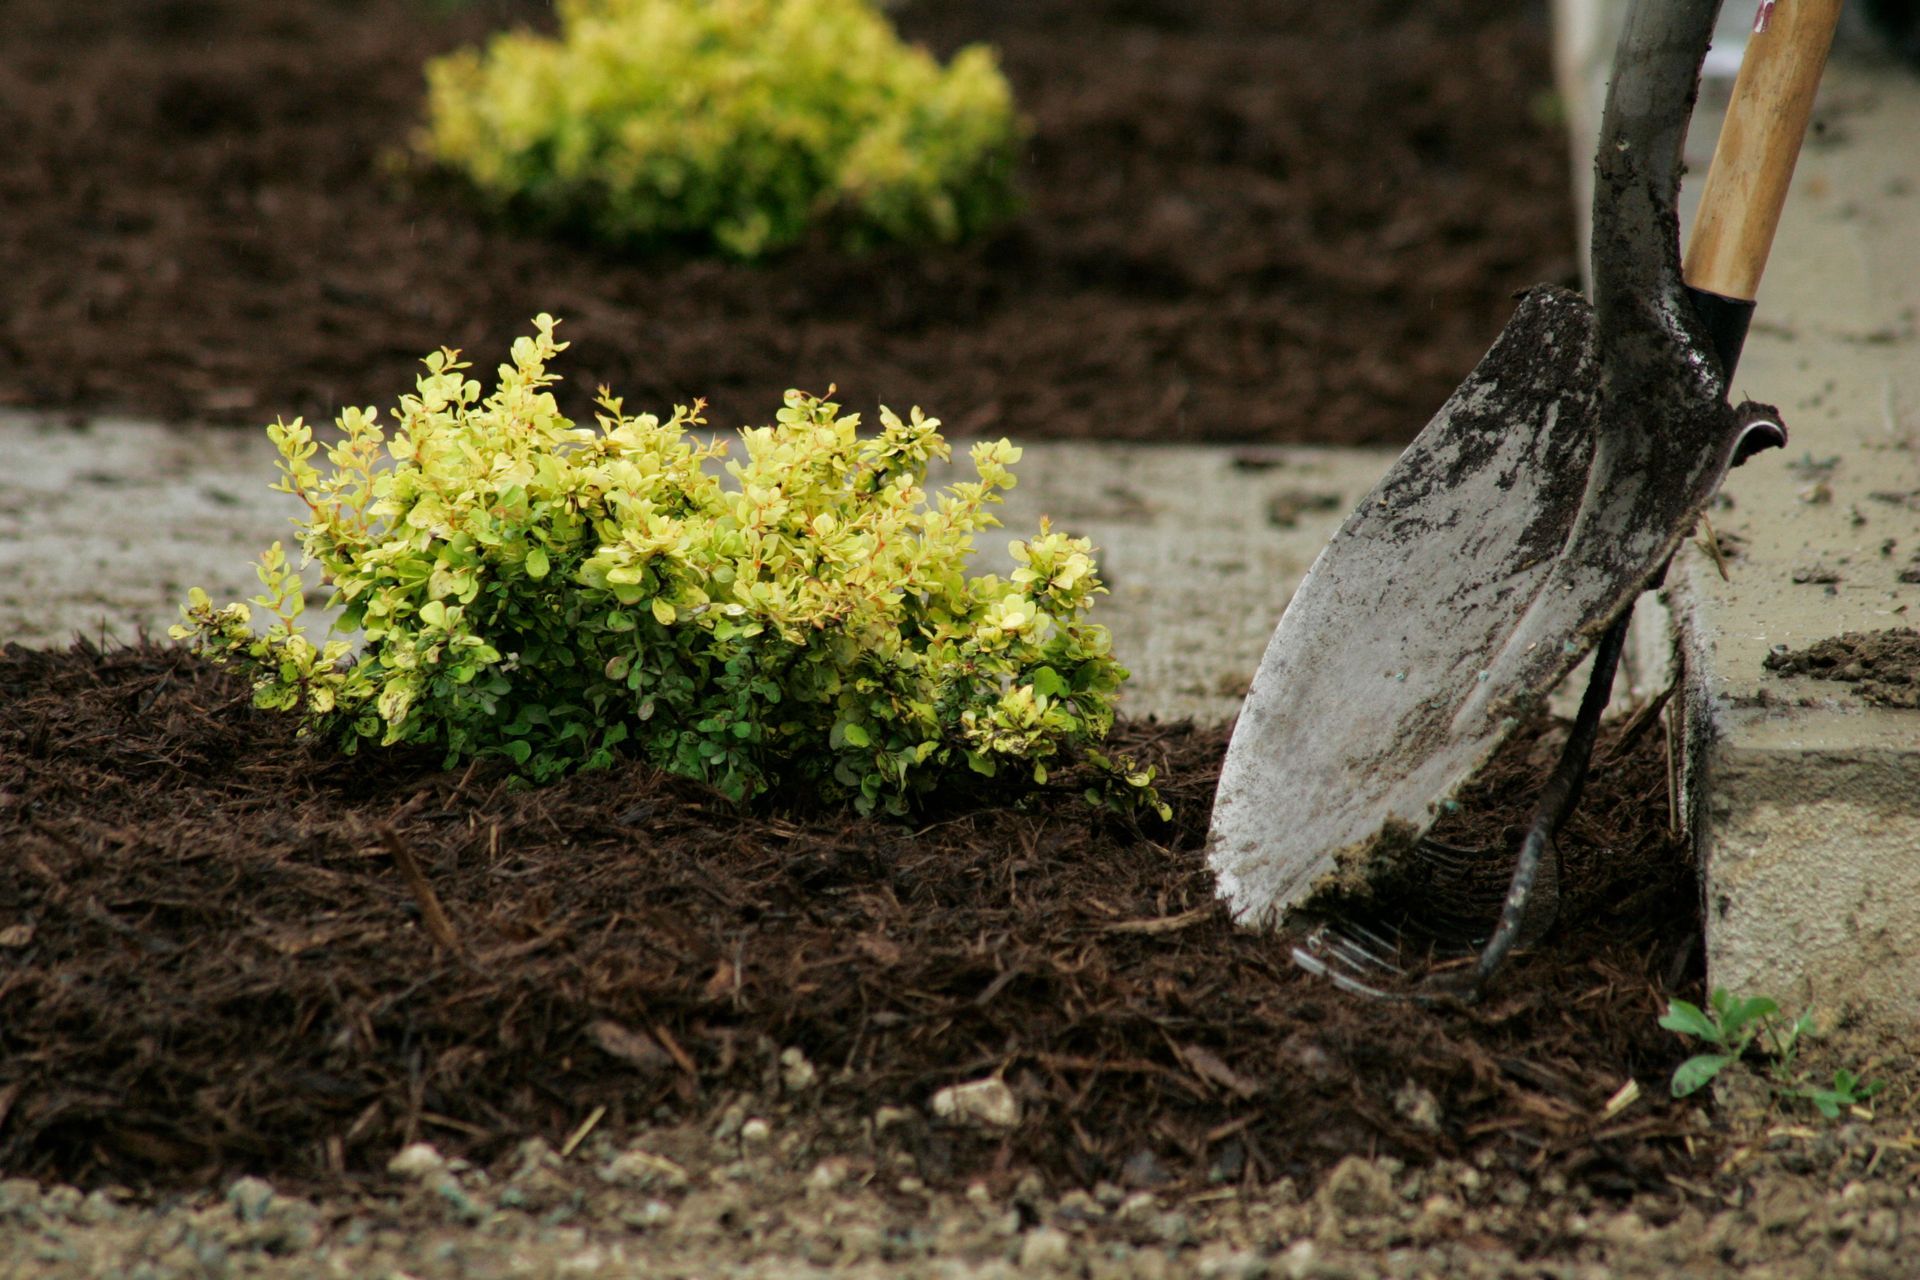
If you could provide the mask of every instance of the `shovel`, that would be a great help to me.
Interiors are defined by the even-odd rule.
[[[1841,4],[1839,0],[1768,0],[1747,49],[1700,206],[1684,272],[1678,254],[1679,158],[1719,0],[1634,0],[1625,21],[1602,121],[1593,210],[1594,301],[1544,285],[1528,291],[1488,353],[1333,537],[1289,603],[1255,676],[1230,743],[1215,801],[1208,853],[1220,893],[1242,924],[1269,928],[1307,910],[1340,912],[1408,873],[1423,838],[1452,796],[1597,644],[1595,672],[1564,754],[1542,793],[1497,929],[1460,994],[1472,999],[1517,939],[1542,852],[1575,803],[1634,599],[1656,582],[1734,464],[1787,438],[1770,407],[1728,404],[1727,391]]]

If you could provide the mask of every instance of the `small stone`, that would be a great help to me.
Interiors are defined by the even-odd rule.
[[[743,1148],[755,1149],[764,1148],[772,1139],[772,1130],[770,1124],[764,1119],[756,1117],[747,1120],[740,1128],[740,1140]]]
[[[265,1217],[275,1198],[275,1192],[271,1185],[260,1178],[249,1176],[236,1180],[228,1189],[225,1199],[241,1223],[257,1223]]]
[[[987,1208],[992,1206],[993,1198],[989,1187],[984,1181],[974,1180],[968,1184],[964,1193],[967,1201],[979,1208]]]
[[[388,1162],[387,1171],[396,1176],[420,1180],[445,1169],[447,1161],[435,1147],[427,1143],[413,1143],[404,1148]]]
[[[1318,1260],[1318,1247],[1311,1238],[1302,1238],[1293,1242],[1281,1255],[1278,1261],[1280,1274],[1290,1280],[1305,1280],[1315,1274],[1315,1265]]]
[[[931,1110],[936,1117],[956,1125],[987,1129],[1009,1129],[1019,1126],[1021,1115],[1018,1100],[1004,1080],[996,1076],[943,1088],[932,1097]]]
[[[779,1059],[782,1084],[787,1092],[798,1093],[814,1088],[818,1081],[818,1072],[798,1047],[790,1047],[782,1051]]]
[[[1199,1280],[1266,1280],[1270,1270],[1267,1260],[1252,1250],[1233,1250],[1201,1257],[1197,1269]]]
[[[712,1135],[715,1144],[723,1145],[736,1138],[747,1117],[745,1105],[738,1103],[732,1103],[724,1109]]]
[[[1056,1207],[1056,1216],[1072,1222],[1090,1222],[1102,1220],[1107,1215],[1104,1207],[1087,1191],[1073,1188],[1061,1196]]]
[[[1350,1155],[1342,1159],[1328,1176],[1318,1195],[1322,1210],[1338,1222],[1365,1217],[1376,1217],[1392,1212],[1396,1199],[1389,1175],[1375,1163],[1363,1157]]]
[[[1447,1236],[1457,1225],[1461,1217],[1461,1209],[1455,1201],[1445,1195],[1435,1194],[1424,1200],[1411,1228],[1416,1238],[1429,1239]]]
[[[673,1206],[659,1199],[648,1199],[638,1206],[621,1210],[619,1217],[626,1225],[642,1230],[657,1227],[669,1221],[675,1215]]]
[[[89,1193],[76,1212],[76,1220],[85,1225],[101,1225],[117,1221],[121,1215],[121,1207],[105,1190],[96,1190]],[[270,1198],[272,1194],[270,1187],[268,1193]]]
[[[643,1189],[656,1187],[678,1191],[689,1185],[690,1177],[686,1169],[670,1159],[636,1146],[618,1154],[595,1171],[601,1181],[612,1185]]]
[[[1071,1262],[1073,1238],[1065,1231],[1049,1226],[1041,1226],[1029,1231],[1022,1240],[1018,1262],[1023,1271],[1048,1272],[1064,1270]]]
[[[33,1179],[17,1177],[0,1180],[0,1213],[24,1209],[37,1205],[41,1197],[41,1187]]]
[[[844,1158],[835,1157],[817,1163],[806,1177],[803,1184],[809,1192],[829,1192],[838,1188],[847,1178],[850,1166]]]
[[[874,1112],[874,1126],[877,1131],[884,1131],[891,1128],[912,1125],[918,1117],[911,1109],[893,1106],[882,1106]]]
[[[1441,1130],[1441,1107],[1431,1091],[1410,1080],[1404,1082],[1392,1095],[1392,1104],[1397,1114],[1412,1127],[1422,1132],[1437,1133]]]
[[[433,1176],[431,1184],[433,1190],[446,1204],[455,1217],[467,1223],[477,1223],[485,1217],[487,1212],[486,1206],[469,1194],[452,1173],[443,1172]]]
[[[41,1211],[52,1218],[67,1218],[73,1215],[84,1201],[84,1196],[78,1189],[65,1185],[57,1185],[45,1189],[40,1198]]]

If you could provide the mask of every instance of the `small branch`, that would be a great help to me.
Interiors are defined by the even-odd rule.
[[[380,839],[391,855],[406,881],[417,902],[427,929],[437,943],[456,956],[464,958],[465,952],[456,933],[437,896],[410,850],[390,826],[383,824],[377,829]]]

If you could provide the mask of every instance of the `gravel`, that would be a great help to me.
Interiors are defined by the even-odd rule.
[[[7,1280],[165,1280],[208,1277],[689,1277],[1083,1277],[1087,1280],[1328,1280],[1537,1277],[1546,1280],[1728,1275],[1788,1280],[1912,1276],[1920,1227],[1920,1152],[1909,1104],[1832,1124],[1766,1104],[1764,1089],[1726,1087],[1711,1124],[1703,1108],[1701,1141],[1725,1152],[1714,1180],[1613,1200],[1557,1176],[1447,1162],[1420,1167],[1354,1154],[1313,1187],[1284,1179],[1255,1191],[1226,1186],[1182,1197],[1101,1185],[1048,1191],[1030,1176],[999,1193],[980,1182],[955,1191],[933,1187],[899,1159],[877,1165],[861,1151],[825,1152],[826,1140],[741,1106],[726,1111],[715,1129],[661,1129],[626,1143],[590,1139],[565,1156],[535,1139],[492,1174],[417,1142],[395,1153],[385,1194],[309,1199],[247,1175],[206,1193],[146,1203],[123,1191],[0,1181],[0,1276]]]

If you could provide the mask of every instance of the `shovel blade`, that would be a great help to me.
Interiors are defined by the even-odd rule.
[[[1343,526],[1309,571],[1277,627],[1235,727],[1215,799],[1208,857],[1220,891],[1242,923],[1267,926],[1324,895],[1361,899],[1400,868],[1447,802],[1660,572],[1734,464],[1754,443],[1781,444],[1785,432],[1768,406],[1727,407],[1719,364],[1675,308],[1649,307],[1647,325],[1621,325],[1609,350],[1586,300],[1562,289],[1529,291],[1490,351]]]
[[[1563,289],[1529,291],[1489,352],[1346,522],[1317,559],[1287,608],[1252,683],[1227,754],[1215,802],[1209,856],[1220,890],[1242,923],[1269,925],[1293,907],[1328,891],[1362,895],[1430,826],[1443,799],[1490,755],[1521,714],[1578,660],[1555,643],[1490,689],[1499,660],[1541,600],[1581,505],[1593,451],[1599,392],[1592,309],[1584,299]],[[1561,636],[1573,636],[1577,619],[1567,616]]]

